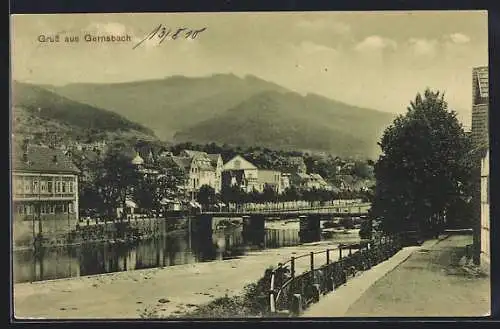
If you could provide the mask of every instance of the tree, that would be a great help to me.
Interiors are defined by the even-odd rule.
[[[249,202],[256,203],[260,203],[262,200],[262,194],[254,188],[249,194],[248,197]]]
[[[271,186],[266,184],[263,189],[262,194],[262,200],[265,202],[276,202],[277,200],[277,193],[275,189]]]
[[[468,156],[471,149],[471,143],[458,120],[454,111],[449,111],[443,95],[439,92],[434,92],[427,89],[423,96],[419,93],[409,107],[406,114],[398,116],[385,131],[379,144],[382,150],[382,154],[375,166],[376,185],[372,211],[373,216],[382,220],[382,229],[387,232],[394,232],[415,229],[423,233],[431,231],[435,234],[439,229],[440,220],[444,212],[454,203],[470,194],[471,166]]]
[[[112,148],[107,153],[97,169],[95,183],[98,188],[98,192],[103,203],[102,207],[104,211],[109,217],[116,217],[115,209],[119,207],[126,210],[126,199],[133,193],[133,188],[137,186],[141,178],[140,174],[131,162],[131,157],[125,153],[123,149],[117,148]],[[123,212],[122,217],[125,216],[125,212]]]
[[[353,171],[353,175],[354,175],[359,178],[366,179],[371,178],[373,174],[373,169],[367,162],[361,161],[356,161],[354,165]]]
[[[221,193],[221,197],[224,203],[229,204],[229,203],[233,203],[238,205],[244,202],[246,193],[245,193],[241,187],[234,185],[230,185],[232,186],[223,186]]]
[[[216,196],[215,189],[212,187],[208,185],[202,185],[199,190],[197,194],[197,201],[202,205],[204,209],[208,209],[211,205],[215,204],[216,200]]]
[[[300,192],[295,185],[293,185],[289,187],[283,192],[281,199],[282,198],[283,201],[297,201],[301,199],[302,198],[302,194],[301,196]]]

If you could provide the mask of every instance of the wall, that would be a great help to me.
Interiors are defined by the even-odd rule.
[[[489,203],[489,151],[486,155],[481,161],[481,263],[485,262],[486,264],[490,264],[490,221],[489,210],[490,212]]]

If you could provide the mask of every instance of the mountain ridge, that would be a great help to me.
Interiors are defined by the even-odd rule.
[[[244,145],[248,144],[255,145],[261,143],[267,147],[329,151],[336,153],[345,153],[346,146],[339,146],[334,144],[352,145],[353,152],[367,152],[371,154],[383,129],[392,121],[395,115],[382,111],[355,106],[314,93],[301,94],[253,75],[238,76],[234,74],[221,73],[199,77],[177,75],[164,78],[113,83],[80,83],[48,87],[50,91],[67,98],[81,103],[115,112],[127,119],[149,128],[162,140],[169,141],[217,142],[226,143],[238,141]],[[241,135],[228,131],[228,127],[246,132]],[[273,115],[259,113],[263,111],[275,111]],[[240,120],[239,115],[243,116],[245,120]],[[240,136],[245,136],[246,140],[242,140]],[[202,132],[201,128],[210,130]],[[264,129],[258,125],[268,127]]]
[[[270,91],[265,91],[251,97],[237,106],[228,110],[216,117],[204,121],[185,130],[179,132],[174,136],[176,142],[206,142],[210,141],[230,145],[275,147],[282,149],[293,149],[317,151],[327,151],[341,156],[350,155],[368,155],[374,158],[378,153],[377,141],[383,130],[393,120],[393,115],[389,114],[380,117],[378,112],[369,112],[361,107],[352,112],[348,104],[336,103],[337,108],[331,109],[331,104],[327,98],[305,97],[297,93],[281,93]]]
[[[14,80],[12,86],[12,100],[13,132],[22,135],[36,135],[42,139],[52,135],[59,135],[70,138],[83,137],[90,138],[108,134],[121,135],[135,135],[156,140],[155,134],[150,129],[128,120],[114,112],[77,102],[47,90],[39,85],[21,82]]]

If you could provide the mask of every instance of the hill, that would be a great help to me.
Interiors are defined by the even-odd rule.
[[[177,142],[191,141],[200,143],[207,142],[225,143],[230,145],[253,146],[260,146],[284,149],[293,149],[305,151],[326,151],[341,156],[364,156],[375,157],[379,152],[377,142],[386,126],[393,120],[394,116],[387,113],[353,106],[312,94],[302,96],[296,93],[284,93],[272,91],[266,91],[253,96],[234,107],[212,118],[178,132],[174,137]]]
[[[77,102],[61,96],[39,86],[15,81],[12,86],[13,130],[14,135],[27,135],[36,136],[42,139],[47,139],[55,136],[59,139],[69,138],[73,139],[89,137],[95,139],[113,136],[136,136],[148,139],[156,139],[152,130],[131,121],[116,113]]]
[[[282,87],[252,76],[241,78],[231,74],[218,74],[213,76],[190,78],[192,77],[175,76],[162,79],[121,83],[103,84],[86,83],[82,84],[71,84],[59,87],[54,86],[50,89],[58,94],[76,101],[113,111],[132,121],[137,122],[152,129],[161,139],[168,140],[172,138],[176,132],[214,117],[235,106],[252,96],[263,91],[287,91]]]

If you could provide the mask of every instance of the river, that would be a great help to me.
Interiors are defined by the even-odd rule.
[[[246,252],[253,250],[276,248],[299,245],[299,223],[287,221],[274,221],[266,223],[264,244],[260,246],[252,246],[244,241],[241,226],[223,229],[215,229],[210,236],[196,236],[188,230],[180,230],[162,235],[157,239],[141,241],[134,244],[119,244],[97,243],[73,246],[52,247],[43,249],[36,255],[30,250],[18,250],[13,253],[13,267],[14,282],[18,283],[48,280],[150,268],[180,265],[228,259],[244,256]],[[328,240],[343,242],[358,240],[358,233],[345,234],[340,233],[330,236]]]

